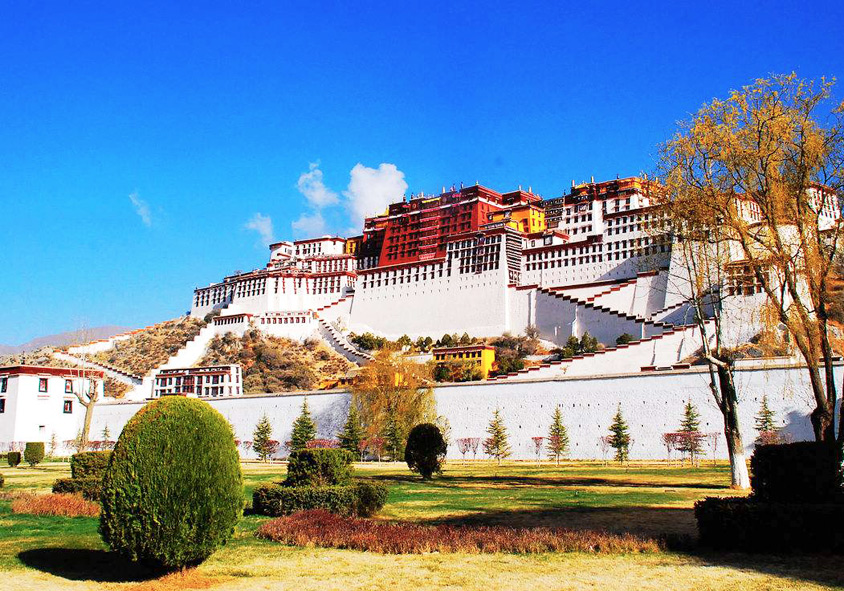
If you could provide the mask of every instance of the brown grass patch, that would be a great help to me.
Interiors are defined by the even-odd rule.
[[[58,516],[76,517],[80,516],[95,517],[100,514],[100,504],[83,499],[80,495],[62,494],[35,494],[24,493],[15,495],[11,507],[13,513],[24,514]]]
[[[547,552],[630,553],[646,553],[659,552],[661,548],[657,541],[626,534],[613,534],[601,532],[546,528],[513,528],[498,526],[454,526],[448,525],[430,526],[407,523],[393,523],[338,516],[322,510],[311,510],[297,513],[269,521],[260,527],[257,533],[259,537],[294,546],[311,546],[350,549],[388,554],[414,554],[431,552],[450,553],[502,553],[531,554]]]

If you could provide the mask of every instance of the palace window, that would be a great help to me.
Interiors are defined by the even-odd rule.
[[[65,393],[73,393],[73,387],[72,380],[66,379],[65,382]]]
[[[48,390],[48,382],[47,378],[39,378],[39,392],[47,392]]]
[[[0,398],[0,413],[4,413],[5,411],[5,398]]]
[[[0,392],[6,392],[7,390],[8,379],[7,377],[3,377],[1,378],[0,379]]]
[[[748,264],[732,266],[728,271],[727,284],[727,295],[742,295],[747,296],[762,293],[762,284],[758,280],[754,268]]]
[[[73,404],[71,400],[67,400],[63,401],[63,413],[66,414],[72,414],[72,408]]]

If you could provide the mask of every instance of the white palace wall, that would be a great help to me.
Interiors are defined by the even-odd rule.
[[[359,278],[351,310],[349,328],[356,333],[371,331],[394,340],[405,334],[415,339],[420,336],[438,337],[456,330],[471,329],[473,336],[497,336],[512,329],[508,326],[507,270],[503,267],[476,274],[454,274],[450,277],[432,277],[424,280],[386,285],[373,288],[364,288]]]
[[[500,409],[508,431],[514,459],[535,459],[533,436],[546,436],[555,406],[560,405],[571,443],[571,457],[575,459],[600,459],[603,455],[598,438],[608,434],[608,428],[619,403],[633,439],[630,456],[634,459],[665,459],[666,452],[661,440],[662,433],[679,429],[685,403],[691,399],[701,414],[701,431],[720,433],[714,456],[724,460],[727,456],[721,416],[708,391],[708,373],[698,369],[688,370],[588,377],[443,385],[436,387],[437,413],[448,418],[451,428],[450,459],[460,458],[455,439],[466,437],[484,437],[493,410]],[[770,407],[783,431],[795,440],[807,440],[813,438],[809,417],[813,404],[805,368],[774,366],[738,370],[736,378],[740,399],[740,418],[747,452],[751,452],[756,433],[752,426],[764,394],[768,394]],[[335,438],[345,419],[350,397],[346,392],[332,391],[290,395],[249,396],[209,401],[233,424],[237,439],[250,440],[258,420],[266,413],[273,426],[273,438],[282,442],[290,439],[292,423],[298,415],[305,395],[318,427],[318,438]],[[105,425],[116,434],[143,403],[100,404],[95,411],[92,432],[100,433]],[[73,438],[74,432],[58,435],[60,440]],[[843,369],[838,365],[836,379],[840,383]],[[705,455],[711,458],[711,450],[706,448]]]

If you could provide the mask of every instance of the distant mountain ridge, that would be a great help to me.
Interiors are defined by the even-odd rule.
[[[82,342],[108,338],[133,329],[132,328],[113,325],[102,326],[38,337],[20,345],[6,345],[0,344],[0,356],[11,355],[33,351],[46,346],[64,347],[73,344],[78,344]]]

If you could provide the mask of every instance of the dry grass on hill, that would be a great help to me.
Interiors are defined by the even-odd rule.
[[[55,359],[52,355],[53,351],[53,347],[43,347],[27,353],[17,354],[0,357],[0,366],[32,365],[52,367],[75,367],[65,361]]]
[[[130,390],[131,386],[123,382],[121,382],[107,375],[104,380],[104,394],[106,397],[117,398],[123,398],[128,391]]]
[[[289,339],[267,336],[256,330],[250,330],[242,338],[230,333],[214,338],[209,344],[205,355],[196,365],[212,365],[238,363],[242,368],[245,393],[264,393],[316,389],[323,383],[335,381],[346,374],[353,365],[318,340],[308,340],[303,344]]]
[[[184,317],[155,325],[122,341],[117,341],[112,349],[94,354],[89,359],[95,362],[110,365],[136,375],[142,376],[164,363],[174,354],[184,347],[186,343],[196,336],[205,325],[204,321],[189,317]]]

